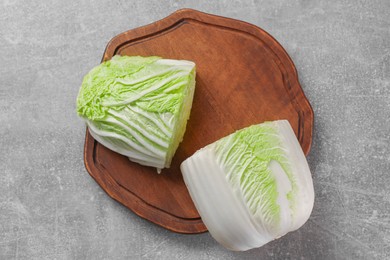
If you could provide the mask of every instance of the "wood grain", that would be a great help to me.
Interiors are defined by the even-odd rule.
[[[199,233],[207,230],[202,222],[183,181],[179,167],[182,161],[190,156],[197,150],[241,128],[269,120],[287,119],[291,124],[306,155],[309,151],[312,139],[313,111],[300,86],[295,66],[286,52],[276,40],[262,29],[244,22],[212,15],[189,9],[182,9],[163,19],[146,26],[127,31],[115,37],[108,43],[102,61],[108,60],[116,54],[149,56],[156,55],[164,58],[192,60],[197,64],[196,87],[193,106],[184,139],[174,157],[171,168],[165,169],[158,176],[156,169],[139,165],[131,162],[125,157],[113,152],[96,142],[87,130],[85,145],[85,165],[90,174],[110,196],[129,208],[138,215],[172,231],[183,233]]]

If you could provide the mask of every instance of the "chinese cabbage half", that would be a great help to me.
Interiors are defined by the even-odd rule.
[[[228,249],[240,251],[262,246],[270,241],[299,228],[306,222],[310,215],[313,207],[314,197],[313,185],[310,171],[305,157],[298,141],[288,121],[280,120],[247,127],[203,148],[182,163],[181,168],[186,185],[203,221],[214,238]]]
[[[159,169],[170,166],[171,160],[179,144],[182,140],[191,109],[195,84],[195,64],[190,61],[162,59],[158,57],[144,57],[114,56],[111,60],[104,62],[90,71],[84,78],[77,100],[77,112],[86,122],[90,133],[97,141],[110,149],[126,156],[132,161]]]

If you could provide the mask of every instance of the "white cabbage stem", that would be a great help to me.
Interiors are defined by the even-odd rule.
[[[311,175],[306,159],[290,124],[285,120],[279,120],[249,127],[241,130],[201,149],[182,163],[181,168],[185,182],[193,201],[210,233],[218,242],[230,250],[241,251],[259,247],[300,227],[306,222],[312,211],[314,200],[314,193]]]

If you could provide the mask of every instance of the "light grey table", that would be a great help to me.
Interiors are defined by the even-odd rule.
[[[390,259],[390,12],[390,1],[289,1],[206,1],[202,3],[195,1],[34,1],[0,0],[0,259],[264,259]],[[238,253],[227,251],[216,243],[208,233],[197,235],[180,235],[163,229],[140,218],[107,196],[87,173],[83,163],[84,124],[75,114],[75,101],[83,75],[99,62],[107,42],[118,33],[156,21],[183,7],[188,7],[249,22],[262,27],[282,44],[295,62],[302,86],[315,111],[315,125],[312,151],[308,158],[314,180],[316,199],[311,218],[301,229],[259,249]]]

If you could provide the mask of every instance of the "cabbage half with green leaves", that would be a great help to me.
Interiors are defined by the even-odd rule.
[[[240,251],[262,246],[268,242],[300,227],[306,222],[312,211],[314,199],[314,193],[311,175],[306,159],[298,141],[288,121],[280,120],[247,127],[219,140],[201,149],[182,163],[181,168],[186,185],[203,221],[214,238],[228,249]]]
[[[163,59],[159,57],[121,56],[114,56],[111,60],[104,62],[90,71],[84,78],[77,100],[77,112],[86,122],[90,133],[96,140],[108,148],[126,156],[132,161],[145,165],[155,167],[159,170],[170,166],[171,160],[179,144],[182,140],[191,109],[195,85],[195,64],[190,61]]]

